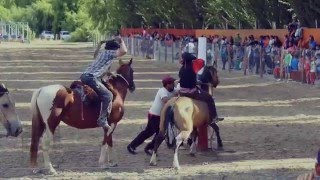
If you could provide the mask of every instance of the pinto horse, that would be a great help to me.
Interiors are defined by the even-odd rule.
[[[170,127],[172,123],[180,132],[176,138],[176,144],[174,154],[174,158],[173,165],[176,169],[180,169],[178,158],[178,150],[182,142],[186,140],[191,136],[192,136],[191,154],[194,154],[196,147],[197,129],[201,126],[210,121],[208,107],[206,103],[186,97],[176,97],[170,99],[164,106],[161,112],[160,121],[160,129],[155,139],[155,144],[150,162],[150,165],[154,166],[157,165],[156,158],[157,152],[159,147],[165,138]],[[216,69],[211,66],[205,68],[210,68],[210,71],[204,70],[211,74],[212,84],[215,88],[219,83],[219,81]],[[215,131],[218,138],[218,147],[222,146],[222,142],[220,138],[219,130],[214,127],[218,127],[216,123],[211,127],[213,127]]]
[[[6,128],[7,134],[6,136],[12,136],[17,137],[22,131],[22,125],[20,120],[16,112],[15,102],[11,96],[8,89],[6,88],[4,84],[0,84],[0,111],[1,117],[0,115],[0,120],[4,127]]]
[[[100,112],[101,102],[93,90],[80,82],[75,81],[71,86],[71,88],[67,88],[61,85],[51,85],[42,87],[34,92],[31,100],[32,120],[32,135],[30,151],[30,163],[33,168],[37,167],[37,156],[40,139],[44,133],[42,145],[45,169],[49,171],[52,175],[56,173],[50,161],[48,149],[55,130],[61,121],[70,126],[80,129],[98,128],[97,121]],[[120,65],[115,74],[105,85],[110,84],[109,88],[115,95],[112,105],[112,110],[108,119],[108,122],[111,127],[110,132],[105,131],[100,154],[99,163],[102,167],[106,167],[105,160],[106,153],[108,156],[108,161],[110,166],[116,166],[116,162],[113,162],[112,153],[112,134],[118,122],[122,119],[124,112],[124,103],[128,88],[132,93],[135,89],[135,85],[133,79],[132,58],[129,63],[123,63],[120,59],[119,63]],[[35,172],[35,173],[39,172],[39,168],[33,172]]]

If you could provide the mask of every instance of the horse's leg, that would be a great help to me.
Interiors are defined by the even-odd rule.
[[[180,167],[178,157],[178,151],[180,146],[182,142],[188,138],[191,132],[192,131],[181,131],[177,137],[176,138],[176,146],[174,154],[173,167],[178,170],[180,169]]]
[[[99,163],[100,167],[104,169],[107,168],[106,163],[105,165],[105,161],[107,150],[107,146],[108,146],[106,142],[107,142],[108,135],[107,137],[106,133],[104,133],[104,139],[102,143],[100,155],[99,159]]]
[[[30,156],[30,163],[32,168],[37,168],[37,161],[38,151],[40,139],[42,136],[44,132],[45,128],[45,124],[44,124],[38,107],[37,102],[36,102],[40,92],[40,90],[38,90],[33,93],[33,94],[30,107],[32,112],[32,133],[31,137]],[[39,169],[34,169],[33,171],[34,173],[38,173],[39,171]]]
[[[108,157],[108,163],[110,167],[116,167],[117,165],[118,164],[114,161],[113,152],[113,145],[112,134],[117,124],[111,124],[111,127],[113,127],[109,130],[112,130],[110,135],[107,135],[105,132],[104,140],[102,145],[101,150],[99,161],[100,166],[103,168],[105,168],[105,156],[107,153]]]
[[[47,128],[45,132],[44,136],[42,140],[42,146],[44,161],[44,168],[48,170],[50,174],[56,174],[56,170],[54,169],[50,160],[49,153],[51,141],[53,140],[53,133],[56,128],[60,122],[58,118],[62,111],[62,109],[60,108],[53,108],[50,111],[51,107],[49,107],[41,106],[41,103],[39,103],[39,108],[46,125]]]
[[[216,134],[217,140],[218,149],[223,149],[223,145],[220,135],[219,127],[218,126],[216,123],[213,123],[211,126],[214,130]]]
[[[190,149],[190,155],[194,156],[196,152],[197,142],[198,133],[197,129],[193,129],[192,135],[191,139],[192,137],[192,143]]]
[[[109,136],[111,135],[109,134],[112,134],[115,129],[117,124],[115,123],[111,123],[110,128],[108,131],[107,133],[106,131],[106,135]]]
[[[160,132],[156,135],[155,140],[155,142],[153,151],[152,156],[150,160],[150,166],[156,166],[157,164],[156,155],[157,157],[157,151],[159,147],[165,138],[164,134],[162,133],[164,132]]]

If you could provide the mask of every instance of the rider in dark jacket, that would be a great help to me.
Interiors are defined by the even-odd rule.
[[[193,68],[192,63],[196,58],[194,55],[186,52],[182,54],[182,65],[179,72],[180,84],[181,89],[180,90],[180,95],[183,96],[202,101],[206,102],[208,106],[210,121],[211,119],[210,125],[216,122],[216,121],[223,120],[222,118],[218,118],[214,100],[212,96],[209,93],[202,90],[197,89],[197,75]]]

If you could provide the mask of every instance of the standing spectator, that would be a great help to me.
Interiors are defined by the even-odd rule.
[[[225,70],[225,66],[227,61],[228,61],[228,48],[224,38],[223,38],[221,42],[220,55],[223,65],[222,71],[223,70]]]
[[[310,81],[311,77],[310,79],[311,73],[311,57],[306,56],[305,62],[304,65],[304,70],[306,74],[306,78],[307,84],[310,84]],[[313,68],[315,68],[314,70],[316,73],[316,67]]]
[[[291,54],[292,52],[291,51],[287,51],[287,53],[284,58],[284,62],[285,74],[285,79],[289,80],[290,78],[290,71],[291,67],[290,67],[292,59],[292,54]]]
[[[311,34],[309,37],[309,49],[312,50],[316,50],[317,43],[316,42],[314,39],[314,38]]]
[[[316,51],[315,55],[316,59],[315,63],[316,67],[316,78],[318,79],[320,72],[320,51],[318,51],[320,50]]]
[[[236,34],[238,35],[234,38],[234,42],[237,47],[239,47],[241,45],[242,41],[242,40],[239,33]]]
[[[282,43],[279,38],[278,36],[274,36],[274,43],[275,47],[280,48],[282,47]]]
[[[289,44],[290,40],[288,35],[285,35],[284,42],[284,49],[285,49],[289,48]]]
[[[194,39],[192,38],[190,38],[189,43],[188,42],[184,49],[184,52],[187,52],[195,56],[196,56],[196,47],[194,43]]]
[[[308,85],[309,83],[314,85],[315,84],[316,74],[317,70],[315,57],[313,57],[311,62],[310,65],[310,72],[309,76],[306,76],[310,78],[308,79],[307,80]]]
[[[213,53],[210,46],[209,48],[208,46],[206,54],[207,65],[209,66],[213,66],[217,63],[213,61]]]
[[[256,70],[255,73],[258,74],[259,74],[260,66],[260,49],[259,49],[260,47],[257,42],[253,47],[252,50],[253,59],[256,66]]]

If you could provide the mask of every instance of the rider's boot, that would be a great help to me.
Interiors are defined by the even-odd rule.
[[[100,115],[97,121],[98,126],[103,128],[106,132],[111,128],[107,121],[109,113],[108,114],[108,109],[109,103],[106,103],[102,102],[101,104],[101,108]]]

